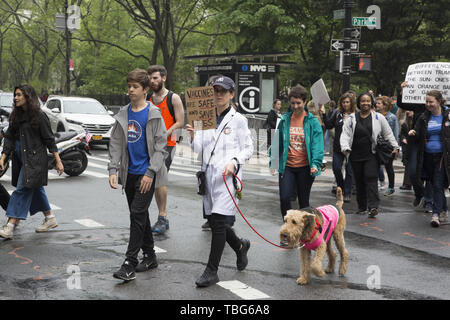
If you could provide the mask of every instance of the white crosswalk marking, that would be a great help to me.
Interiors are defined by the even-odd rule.
[[[103,227],[105,226],[91,219],[78,219],[74,221],[84,226],[92,228],[99,227]]]
[[[84,174],[92,176],[98,178],[109,178],[109,175],[100,173],[98,172],[87,170],[86,170],[82,173]]]
[[[241,282],[236,280],[231,280],[233,281],[221,281],[217,283],[220,286],[228,290],[242,298],[242,299],[247,300],[263,299],[270,298],[268,295]]]

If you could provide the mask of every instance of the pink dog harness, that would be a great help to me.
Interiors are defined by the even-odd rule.
[[[327,244],[336,226],[339,219],[339,212],[336,207],[331,205],[327,205],[316,208],[322,214],[323,220],[323,224],[321,227],[321,231],[320,235],[317,239],[310,243],[304,243],[304,247],[309,250],[316,250],[321,244],[324,238]],[[311,238],[313,238],[316,232],[315,230]]]

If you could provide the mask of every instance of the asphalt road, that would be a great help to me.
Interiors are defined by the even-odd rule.
[[[236,217],[235,228],[237,235],[250,239],[249,264],[245,272],[236,271],[234,252],[229,247],[225,248],[219,271],[220,284],[202,289],[195,288],[195,281],[203,271],[208,257],[211,235],[209,231],[202,231],[201,197],[197,195],[194,176],[198,168],[195,155],[191,154],[188,148],[182,146],[177,149],[177,154],[169,176],[168,213],[170,228],[166,235],[155,237],[159,267],[153,270],[138,274],[135,281],[124,283],[113,278],[112,273],[118,269],[123,261],[129,234],[129,219],[125,196],[122,191],[109,189],[106,169],[108,152],[102,147],[94,148],[87,171],[79,177],[57,176],[55,170],[50,176],[46,190],[60,227],[43,234],[36,234],[33,229],[42,222],[43,215],[38,214],[21,223],[13,240],[0,240],[0,299],[83,299],[88,300],[105,299],[172,300],[229,300],[240,301],[249,299],[268,300],[332,300],[449,299],[450,225],[444,225],[437,229],[430,228],[430,215],[412,208],[413,193],[398,191],[402,177],[400,171],[397,176],[396,193],[390,199],[382,196],[381,211],[376,220],[351,214],[356,208],[355,199],[343,206],[347,214],[346,244],[350,254],[347,274],[343,278],[336,273],[319,278],[312,275],[310,285],[300,286],[295,283],[299,273],[298,250],[285,250],[271,246],[254,233],[240,216]],[[244,189],[241,209],[254,227],[269,240],[278,243],[278,233],[281,226],[277,179],[271,176],[267,168],[267,159],[254,157],[244,170]],[[311,204],[317,206],[336,202],[331,192],[332,173],[329,168],[313,185]],[[150,219],[153,225],[157,216],[157,206],[153,201],[150,210]],[[3,176],[0,181],[9,191],[13,191],[9,176]]]

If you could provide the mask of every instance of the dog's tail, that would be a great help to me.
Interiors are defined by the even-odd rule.
[[[338,208],[342,209],[343,203],[343,193],[341,188],[339,187],[337,187],[336,192],[336,196],[337,200],[336,205]]]

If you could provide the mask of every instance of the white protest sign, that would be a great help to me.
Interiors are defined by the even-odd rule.
[[[450,63],[446,62],[429,62],[425,63],[419,63],[411,65],[408,68],[405,80],[409,85],[403,88],[402,97],[402,103],[412,103],[425,104],[426,98],[426,93],[431,90],[439,90],[446,101],[450,101]]]
[[[318,112],[319,110],[319,104],[323,105],[330,101],[330,97],[329,96],[325,85],[323,81],[323,79],[320,79],[314,83],[311,88],[310,91],[312,98],[315,104],[316,111]]]

